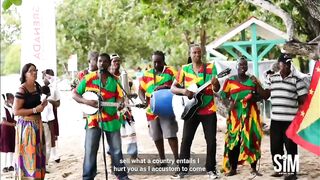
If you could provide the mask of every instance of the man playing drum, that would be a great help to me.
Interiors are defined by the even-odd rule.
[[[175,160],[178,158],[178,141],[177,137],[178,125],[175,119],[175,116],[167,117],[157,116],[153,114],[150,105],[150,101],[152,93],[161,89],[170,89],[177,72],[173,67],[165,66],[165,56],[163,52],[159,51],[155,51],[152,56],[153,65],[154,67],[144,72],[144,74],[140,81],[139,92],[139,97],[143,103],[147,103],[146,115],[148,121],[149,133],[156,145],[160,158],[161,159],[165,159],[164,143],[163,138],[168,139],[169,144],[173,153]],[[166,163],[162,163],[158,165],[162,167],[167,166]],[[156,103],[161,103],[160,101]]]

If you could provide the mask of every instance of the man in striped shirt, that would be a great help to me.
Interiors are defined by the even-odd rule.
[[[292,58],[287,54],[281,54],[278,60],[280,68],[280,71],[270,76],[269,88],[270,92],[272,109],[271,117],[270,138],[271,151],[273,163],[276,169],[277,164],[283,164],[281,159],[276,162],[275,158],[279,157],[279,155],[283,156],[284,154],[283,145],[285,145],[287,154],[292,156],[292,159],[298,153],[297,146],[292,140],[286,137],[285,133],[288,127],[291,123],[296,115],[298,109],[303,103],[305,98],[308,91],[304,83],[301,79],[294,75],[290,68]],[[290,174],[284,178],[287,179],[296,179],[296,173],[289,170],[286,172],[282,168],[282,172],[276,172],[271,176],[276,177],[281,177],[284,173],[288,173]]]

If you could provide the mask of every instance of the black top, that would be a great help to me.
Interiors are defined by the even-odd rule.
[[[17,92],[15,96],[15,97],[20,99],[24,99],[24,101],[23,108],[28,109],[34,108],[40,104],[41,104],[41,91],[40,86],[36,81],[36,91],[33,92],[29,92],[26,87],[22,86],[21,86],[24,91],[24,93]],[[40,115],[40,111],[39,113],[37,113],[35,114]]]

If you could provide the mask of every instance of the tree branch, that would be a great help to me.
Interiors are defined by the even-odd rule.
[[[186,29],[183,33],[188,46],[191,44],[190,31],[187,30]]]
[[[315,60],[319,59],[319,52],[320,42],[317,43],[317,42],[310,44],[306,43],[294,42],[286,42],[288,43],[284,44],[283,49],[284,49],[286,53],[290,53],[291,54],[305,56]]]
[[[320,1],[318,0],[304,0],[304,2],[306,5],[309,11],[311,16],[319,21],[320,21]]]
[[[283,20],[285,24],[287,29],[287,33],[289,40],[291,40],[293,39],[294,31],[294,23],[292,18],[291,15],[282,9],[278,7],[270,2],[265,0],[245,0],[248,2],[257,6],[259,6],[263,9],[271,12],[278,16]]]

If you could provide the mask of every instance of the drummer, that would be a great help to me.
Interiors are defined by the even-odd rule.
[[[155,91],[162,89],[170,89],[177,72],[173,67],[165,66],[165,54],[161,51],[156,51],[152,54],[153,68],[146,70],[140,80],[139,93],[139,97],[144,104],[145,102],[148,106],[146,110],[146,114],[148,122],[149,133],[151,137],[155,143],[160,159],[165,159],[164,138],[168,140],[170,146],[175,160],[178,158],[178,141],[177,137],[178,125],[176,120],[174,116],[170,117],[163,117],[154,115],[150,107],[150,102],[151,94]],[[159,167],[163,167],[167,166],[166,162],[155,165]]]

